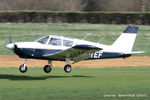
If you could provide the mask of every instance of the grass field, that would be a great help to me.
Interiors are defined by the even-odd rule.
[[[0,68],[0,100],[49,100],[47,99],[54,100],[149,100],[150,98],[150,79],[149,81],[150,73],[150,67],[126,67],[124,68],[101,68],[97,69],[79,68],[74,68],[72,73],[68,74],[64,72],[62,68],[54,68],[52,72],[49,74],[45,74],[42,70],[42,68],[30,68],[28,72],[24,74],[20,73],[17,68]],[[119,94],[122,95],[136,95],[135,97],[133,96],[132,97],[128,96],[118,96]],[[107,95],[116,95],[116,97],[110,97]],[[138,97],[140,93],[143,97]]]
[[[11,33],[14,42],[27,41],[33,41],[38,38],[45,35],[53,34],[57,35],[70,36],[70,37],[82,39],[87,33],[92,34],[85,39],[87,40],[97,42],[105,36],[104,40],[100,42],[106,44],[111,45],[116,39],[123,31],[128,25],[119,25],[101,24],[61,24],[37,23],[0,23],[0,55],[14,54],[13,53],[13,52],[5,48],[5,45],[8,44],[8,34]],[[150,55],[150,30],[149,26],[139,26],[139,33],[136,42],[134,46],[134,50],[146,51],[146,53],[144,54],[139,54],[142,55]]]

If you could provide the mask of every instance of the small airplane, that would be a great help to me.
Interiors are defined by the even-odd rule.
[[[45,71],[43,72],[49,73],[52,69],[52,67],[51,62],[54,60],[61,61],[65,61],[66,63],[66,65],[64,67],[64,71],[68,73],[72,71],[72,67],[71,66],[70,61],[74,61],[74,63],[78,62],[82,60],[92,60],[97,59],[116,58],[124,58],[129,57],[133,54],[140,53],[145,53],[142,51],[132,52],[132,50],[136,37],[138,31],[138,27],[137,27],[130,25],[125,29],[125,30],[112,45],[106,45],[98,43],[91,42],[89,41],[77,39],[69,37],[54,35],[50,35],[42,37],[32,42],[20,42],[12,43],[11,35],[10,37],[9,35],[9,40],[10,44],[6,45],[6,48],[13,50],[15,54],[19,56],[20,58],[24,58],[24,64],[22,64],[19,68],[20,72],[24,73],[25,72],[27,71],[27,59],[39,59],[48,60],[48,65],[45,65],[43,69]]]

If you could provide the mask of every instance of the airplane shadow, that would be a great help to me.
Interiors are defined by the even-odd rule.
[[[22,80],[44,80],[52,78],[91,78],[91,76],[78,75],[66,76],[48,76],[34,77],[30,76],[16,75],[12,75],[4,74],[0,74],[0,79],[4,79],[15,80],[19,80],[17,81]]]

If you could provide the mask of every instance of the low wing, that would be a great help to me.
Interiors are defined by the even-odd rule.
[[[63,51],[57,52],[59,53],[52,54],[48,54],[44,55],[44,57],[52,59],[56,59],[63,60],[64,61],[67,57],[71,59],[73,61],[78,62],[87,58],[90,57],[90,54],[100,50],[102,50],[102,48],[100,48],[90,45],[77,45],[73,47],[65,50]]]
[[[134,51],[136,52],[132,52],[132,54],[136,54],[145,53],[145,51]]]

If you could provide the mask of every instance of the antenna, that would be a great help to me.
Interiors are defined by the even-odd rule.
[[[106,36],[106,35],[102,37],[97,43],[100,43]]]
[[[83,40],[85,40],[90,34],[91,33],[87,33],[82,39]]]

